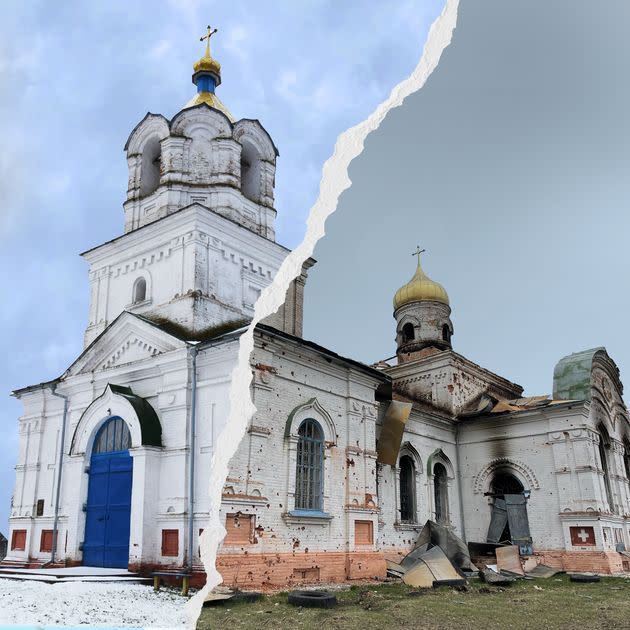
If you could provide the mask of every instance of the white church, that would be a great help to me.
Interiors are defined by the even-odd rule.
[[[611,573],[628,569],[622,552],[630,543],[630,423],[617,367],[602,347],[564,357],[554,369],[553,396],[523,397],[522,387],[473,363],[452,349],[454,329],[446,290],[423,273],[419,252],[415,275],[395,293],[393,310],[397,350],[396,360],[367,366],[302,338],[302,313],[309,258],[288,292],[283,308],[256,329],[251,394],[257,410],[233,460],[223,493],[221,517],[228,531],[216,563],[227,585],[270,585],[385,577],[387,559],[407,553],[427,519],[443,524],[466,541],[516,544],[523,554],[555,567]],[[275,242],[274,179],[278,150],[258,120],[235,120],[214,92],[221,82],[220,65],[210,54],[210,30],[205,54],[194,66],[195,97],[171,119],[149,113],[132,131],[125,146],[129,170],[124,234],[82,254],[89,266],[90,301],[84,351],[59,378],[14,391],[23,404],[6,565],[35,567],[40,565],[121,567],[147,574],[159,568],[185,570],[203,579],[198,539],[209,518],[207,487],[216,441],[228,415],[228,391],[242,333],[262,288],[269,284],[289,250]]]

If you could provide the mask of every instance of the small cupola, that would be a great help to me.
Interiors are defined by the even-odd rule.
[[[393,300],[394,314],[397,323],[396,334],[397,353],[399,361],[412,360],[418,357],[417,353],[431,349],[435,351],[450,349],[453,326],[450,316],[451,312],[448,294],[442,285],[429,278],[422,269],[420,257],[424,250],[417,249],[413,255],[417,256],[417,268],[411,280],[397,290]]]
[[[200,41],[206,41],[206,48],[204,56],[193,64],[193,69],[192,82],[197,86],[197,94],[185,105],[184,109],[205,103],[211,107],[220,111],[226,115],[231,122],[235,122],[233,116],[216,95],[214,90],[221,84],[221,67],[219,62],[211,56],[210,49],[210,39],[216,33],[218,29],[208,26],[206,35],[200,38]]]

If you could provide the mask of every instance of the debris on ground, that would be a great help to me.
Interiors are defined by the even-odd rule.
[[[509,545],[495,549],[496,550],[497,567],[499,572],[505,572],[521,576],[525,576],[525,572],[522,565],[518,547],[514,545]]]
[[[466,573],[470,576],[477,574],[477,569],[471,561],[467,547],[463,541],[445,527],[429,520],[425,524],[418,536],[412,550],[400,563],[388,562],[387,567],[388,575],[394,577],[401,578],[404,583],[411,586],[422,588],[430,588],[435,585],[461,586],[465,583]]]

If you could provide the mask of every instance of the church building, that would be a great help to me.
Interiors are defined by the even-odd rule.
[[[227,585],[254,586],[385,577],[387,559],[407,554],[427,519],[444,525],[466,541],[516,544],[522,554],[559,568],[611,572],[626,570],[624,550],[630,543],[630,422],[616,365],[602,347],[562,358],[553,374],[553,396],[524,397],[522,387],[470,361],[453,350],[454,329],[447,291],[423,272],[419,256],[413,278],[394,293],[393,314],[397,350],[395,359],[366,365],[303,338],[302,319],[307,272],[316,261],[307,259],[279,311],[255,329],[251,393],[256,411],[233,459],[223,491],[221,517],[227,531],[216,564]],[[228,418],[230,377],[237,360],[240,336],[251,319],[258,294],[270,283],[289,250],[275,241],[274,191],[277,147],[258,120],[236,120],[215,94],[221,80],[220,64],[210,55],[210,28],[204,56],[193,65],[197,95],[171,119],[149,112],[132,131],[125,145],[129,173],[123,235],[81,254],[89,265],[90,304],[83,352],[60,377],[13,392],[23,403],[6,566],[77,565],[126,568],[146,574],[158,568],[182,569],[203,577],[198,539],[209,518],[208,480],[218,436]]]

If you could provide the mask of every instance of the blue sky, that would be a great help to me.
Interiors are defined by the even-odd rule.
[[[122,233],[127,177],[123,146],[130,131],[148,110],[171,118],[195,92],[190,80],[191,65],[204,51],[198,40],[208,22],[220,29],[213,41],[213,52],[223,66],[219,96],[236,117],[259,118],[280,150],[276,182],[277,240],[292,248],[301,240],[308,210],[316,198],[321,168],[340,132],[363,119],[417,65],[430,25],[442,10],[442,0],[403,0],[391,3],[314,1],[253,3],[235,0],[229,3],[186,0],[91,3],[77,1],[55,2],[2,3],[0,10],[0,273],[3,301],[0,310],[0,508],[0,531],[6,531],[17,449],[17,420],[22,406],[8,395],[11,390],[58,376],[81,351],[88,306],[87,267],[76,254]]]

